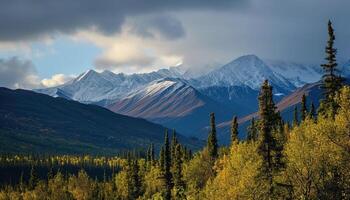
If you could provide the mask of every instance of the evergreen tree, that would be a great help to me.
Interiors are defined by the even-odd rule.
[[[309,116],[311,119],[315,119],[316,118],[316,114],[315,109],[313,102],[311,102],[310,110],[309,115]]]
[[[34,189],[38,180],[37,174],[35,169],[34,166],[35,165],[31,165],[30,175],[28,185],[29,189]]]
[[[299,122],[298,117],[298,109],[296,105],[294,108],[293,123],[293,127],[294,127],[298,126]]]
[[[216,132],[215,118],[215,114],[213,113],[211,113],[210,116],[210,132],[208,137],[207,146],[209,154],[209,155],[213,161],[214,160],[218,157],[218,146]]]
[[[183,180],[182,167],[183,162],[182,158],[183,158],[181,147],[180,143],[179,145],[178,143],[175,149],[175,155],[173,158],[174,165],[173,174],[173,180],[174,184],[175,194],[176,199],[184,199],[184,196],[185,184]]]
[[[276,169],[275,160],[276,151],[279,151],[278,147],[277,142],[274,136],[273,137],[273,132],[275,129],[277,116],[275,110],[276,108],[273,99],[272,88],[266,79],[261,88],[258,100],[259,100],[259,110],[260,120],[259,141],[258,152],[261,157],[263,161],[261,169],[262,176],[268,180],[270,188],[270,195],[273,191],[273,173]]]
[[[247,136],[247,140],[250,141],[254,141],[256,140],[258,136],[257,137],[258,133],[257,135],[258,132],[256,123],[254,118],[253,117],[249,126],[248,125]]]
[[[178,143],[176,135],[176,131],[174,130],[173,129],[171,144],[171,158],[174,158],[175,156],[176,147]]]
[[[236,140],[238,143],[239,138],[238,140],[238,125],[237,116],[234,116],[234,117],[231,123],[231,144],[233,144]]]
[[[306,96],[307,95],[303,94],[301,104],[301,121],[304,121],[308,113],[306,103]]]
[[[147,150],[146,159],[147,163],[150,163],[151,161],[151,145],[150,145]]]
[[[149,167],[154,165],[154,146],[152,142],[148,148],[146,158],[148,168]]]
[[[165,134],[164,149],[163,147],[164,156],[163,173],[165,185],[164,192],[164,199],[166,200],[170,200],[171,198],[172,180],[172,175],[170,170],[171,168],[171,154],[169,140],[168,136],[168,132],[166,130]]]
[[[141,186],[142,188],[141,180],[139,176],[139,169],[138,160],[136,159],[132,161],[131,162],[130,178],[131,194],[131,199],[137,199],[141,194]]]
[[[150,160],[152,165],[154,165],[155,157],[154,145],[155,144],[151,143],[150,150]]]
[[[335,95],[339,90],[342,87],[344,79],[341,76],[338,69],[337,68],[336,55],[337,51],[334,47],[334,44],[335,36],[331,21],[329,19],[328,26],[328,41],[325,50],[327,63],[320,65],[323,69],[325,74],[323,75],[322,82],[322,87],[324,94],[325,99],[321,103],[319,112],[323,114],[326,114],[329,109],[333,118],[339,106],[337,104],[334,100]]]
[[[165,169],[164,162],[165,164],[165,151],[164,146],[162,146],[160,151],[159,158],[159,163],[158,163],[161,170],[164,171]]]

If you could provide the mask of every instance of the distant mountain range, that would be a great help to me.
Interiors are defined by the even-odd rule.
[[[4,88],[0,88],[0,153],[36,153],[59,154],[95,154],[111,155],[123,151],[135,149],[145,149],[153,142],[158,150],[161,144],[163,144],[165,127],[150,122],[143,119],[130,117],[114,113],[109,110],[99,106],[93,105],[88,105],[73,101],[60,98],[56,98],[26,90],[12,90]],[[194,149],[199,149],[204,142],[178,135],[179,140],[188,147]]]
[[[257,98],[261,83],[267,78],[274,88],[275,101],[279,101],[292,93],[298,88],[306,84],[318,81],[322,75],[322,68],[316,65],[304,65],[290,62],[264,61],[254,55],[246,55],[238,58],[219,68],[198,77],[178,67],[173,67],[149,73],[126,75],[121,73],[115,74],[109,71],[99,73],[90,69],[73,80],[57,87],[41,89],[35,91],[56,97],[60,97],[90,104],[96,104],[107,108],[115,112],[131,116],[144,118],[171,128],[175,128],[185,135],[203,138],[207,138],[207,126],[210,112],[215,112],[218,124],[230,120],[234,114],[241,117],[254,113],[257,109]],[[343,64],[344,74],[349,74],[347,70],[350,66],[350,62]]]

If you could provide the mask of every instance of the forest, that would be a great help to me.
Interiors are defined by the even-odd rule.
[[[122,200],[145,199],[194,199],[225,200],[242,199],[350,199],[350,87],[345,85],[345,79],[338,73],[334,43],[335,38],[331,22],[328,26],[329,39],[326,46],[326,62],[322,66],[324,73],[322,80],[323,98],[316,109],[304,94],[301,105],[294,110],[294,119],[292,123],[285,122],[276,108],[273,96],[273,89],[267,80],[262,83],[259,98],[259,117],[252,119],[245,139],[238,138],[238,117],[233,117],[230,131],[231,135],[230,146],[219,146],[217,140],[215,113],[210,114],[210,128],[206,146],[201,150],[193,153],[178,141],[174,130],[170,135],[166,130],[163,147],[157,153],[152,143],[145,152],[130,152],[113,157],[81,155],[0,155],[0,199],[54,199],[58,200],[73,199],[81,200],[94,199],[113,199]]]

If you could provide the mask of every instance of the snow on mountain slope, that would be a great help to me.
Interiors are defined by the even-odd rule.
[[[247,86],[257,91],[260,87],[262,82],[267,79],[274,85],[278,85],[286,90],[291,90],[295,89],[294,85],[282,76],[269,68],[270,67],[255,55],[248,55],[240,57],[224,66],[196,79],[193,83],[196,87],[203,88],[214,86],[222,86],[226,87],[233,86]]]
[[[287,79],[297,87],[300,87],[308,83],[318,82],[321,78],[323,73],[322,68],[318,65],[306,65],[292,62],[276,61],[267,61],[268,66],[276,73],[280,74],[281,75],[285,78]]]
[[[182,79],[172,78],[166,78],[152,82],[145,87],[135,92],[123,99],[114,103],[107,108],[117,113],[124,114],[129,116],[145,118],[154,122],[159,123],[170,128],[174,128],[184,134],[193,136],[200,133],[200,130],[207,125],[210,112],[215,112],[219,116],[217,121],[226,120],[231,117],[232,113],[229,108],[225,108],[220,104],[207,97],[199,92]]]
[[[100,73],[93,70],[90,70],[80,75],[76,78],[71,81],[64,84],[60,86],[55,87],[35,90],[37,92],[44,93],[55,97],[60,96],[64,93],[64,97],[85,103],[94,103],[98,102],[105,101],[111,102],[117,99],[120,99],[125,97],[131,93],[143,87],[147,84],[155,80],[167,77],[181,77],[180,71],[175,68],[168,69],[162,69],[155,72],[140,74],[135,74],[127,75],[122,73],[116,74],[110,71],[104,71]]]
[[[136,117],[152,118],[171,117],[179,117],[185,115],[190,112],[194,109],[205,104],[202,100],[197,98],[198,93],[195,89],[184,82],[183,80],[171,78],[166,78],[152,82],[145,87],[131,94],[120,101],[108,107],[113,111],[125,114]]]

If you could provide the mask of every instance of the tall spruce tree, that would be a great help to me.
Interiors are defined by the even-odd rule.
[[[238,137],[238,125],[237,116],[234,116],[231,123],[231,144],[234,144],[234,142],[238,142],[239,138]]]
[[[336,55],[337,51],[334,47],[335,36],[331,21],[329,19],[328,24],[328,41],[325,50],[326,55],[325,60],[328,62],[320,66],[324,69],[324,74],[322,80],[322,87],[325,99],[323,99],[321,103],[319,112],[326,115],[327,111],[330,111],[333,118],[339,106],[337,104],[334,99],[336,93],[339,91],[343,84],[344,79],[341,76],[339,71],[337,67],[338,65],[336,59]]]
[[[158,163],[161,170],[164,171],[165,167],[164,165],[165,161],[165,150],[163,145],[160,150],[159,157],[159,163]]]
[[[303,122],[308,114],[308,112],[306,104],[307,104],[306,100],[306,96],[307,95],[303,94],[301,104],[301,112],[300,110],[301,114],[301,119]]]
[[[299,125],[298,113],[298,109],[296,105],[294,108],[293,119],[293,127],[295,127]]]
[[[151,161],[151,145],[150,145],[147,150],[146,159],[146,160],[149,164]]]
[[[256,140],[258,136],[257,136],[258,134],[257,125],[255,121],[255,118],[252,118],[250,124],[247,129],[247,140],[250,141],[254,141]]]
[[[138,161],[139,160],[135,159],[131,161],[130,178],[131,194],[131,198],[129,199],[137,199],[141,194],[141,189],[142,185],[140,176],[139,175],[139,168]]]
[[[155,154],[154,145],[155,144],[151,143],[150,150],[150,160],[152,165],[154,165],[155,158]]]
[[[209,155],[213,161],[214,160],[218,157],[218,146],[216,132],[215,118],[215,114],[213,113],[211,113],[210,116],[210,132],[208,136],[207,146]]]
[[[34,189],[37,183],[38,179],[37,173],[35,169],[34,165],[31,165],[30,175],[29,179],[28,184],[29,189]]]
[[[259,100],[259,112],[260,118],[259,141],[258,152],[262,157],[263,160],[261,168],[261,175],[268,180],[270,188],[270,195],[273,191],[273,173],[276,169],[275,160],[276,151],[278,147],[276,139],[273,135],[273,131],[275,130],[277,123],[276,118],[277,120],[276,111],[275,113],[276,108],[273,100],[272,87],[266,79],[261,88],[258,100]]]
[[[175,156],[176,147],[178,143],[177,136],[176,137],[176,132],[177,131],[173,130],[171,142],[171,158],[174,158]],[[173,165],[173,162],[172,163]]]
[[[313,102],[311,102],[310,110],[309,115],[309,116],[311,119],[315,119],[316,118],[316,114],[315,107]]]
[[[171,155],[168,133],[166,129],[165,135],[164,148],[163,147],[164,155],[163,173],[165,184],[164,193],[163,195],[165,200],[170,200],[171,198],[172,181],[171,166]]]
[[[174,167],[173,168],[173,180],[175,192],[175,195],[176,199],[184,199],[185,182],[183,180],[182,168],[183,160],[183,153],[182,148],[180,144],[177,144],[175,148],[175,154],[173,158]]]
[[[148,164],[149,167],[154,165],[154,156],[155,158],[154,153],[154,147],[153,143],[151,143],[147,151],[146,160]]]

